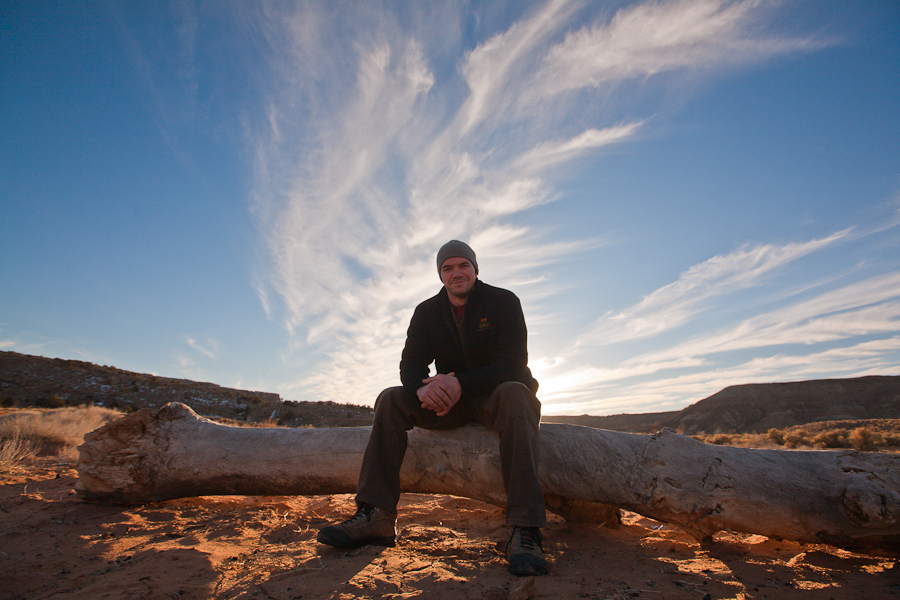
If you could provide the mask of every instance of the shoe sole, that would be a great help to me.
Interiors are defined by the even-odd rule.
[[[546,561],[532,555],[518,556],[514,556],[510,557],[508,569],[511,574],[519,576],[542,576],[548,574],[549,570],[549,566]]]
[[[395,547],[397,538],[388,536],[372,536],[353,540],[344,535],[333,535],[323,530],[318,533],[317,537],[317,541],[322,544],[338,548],[351,550],[360,548],[367,545],[371,545],[387,547]]]

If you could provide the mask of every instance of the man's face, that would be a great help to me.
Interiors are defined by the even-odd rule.
[[[474,285],[477,276],[473,265],[468,259],[461,257],[450,257],[442,264],[440,273],[441,279],[448,292],[453,296],[460,299],[465,299]]]

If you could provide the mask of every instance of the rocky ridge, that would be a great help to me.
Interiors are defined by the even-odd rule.
[[[183,402],[203,416],[253,423],[267,422],[290,426],[358,426],[372,424],[372,407],[328,402],[298,402],[281,399],[278,394],[227,388],[215,384],[137,373],[81,361],[47,358],[0,350],[0,403],[4,406],[55,406],[95,404],[128,411],[144,408],[158,408],[171,401]],[[569,423],[604,429],[641,433],[653,433],[665,427],[690,435],[705,433],[763,433],[773,428],[781,429],[817,422],[900,418],[900,376],[867,376],[855,378],[730,386],[679,411],[601,416],[543,416],[543,422]]]
[[[0,404],[9,407],[41,406],[51,408],[92,404],[129,412],[143,408],[158,408],[172,401],[183,402],[199,414],[208,417],[254,423],[274,423],[291,426],[357,426],[371,424],[373,411],[369,407],[329,402],[307,402],[283,401],[278,394],[222,387],[216,384],[132,372],[82,361],[35,356],[0,350]]]
[[[764,433],[773,428],[782,429],[814,422],[883,419],[900,419],[900,376],[866,376],[857,378],[816,380],[782,383],[751,384],[730,386],[679,411],[605,416],[572,416],[544,417],[545,422],[569,423],[598,428],[641,433],[652,433],[666,426],[687,435],[703,433]]]

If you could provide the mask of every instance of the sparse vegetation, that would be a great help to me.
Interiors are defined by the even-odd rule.
[[[0,442],[3,456],[17,457],[14,464],[20,463],[38,454],[50,454],[57,455],[64,459],[75,459],[77,446],[82,443],[85,434],[98,428],[106,423],[122,416],[121,412],[100,407],[84,406],[42,410],[31,409],[13,411],[0,416]]]
[[[853,430],[848,437],[850,444],[855,448],[859,450],[868,451],[874,450],[878,447],[884,444],[884,439],[878,432],[874,432],[865,427],[861,427]]]
[[[96,405],[128,413],[145,408],[157,409],[172,401],[181,401],[206,418],[240,420],[252,425],[274,420],[283,427],[337,427],[371,425],[374,410],[367,406],[310,401],[300,402],[280,399],[279,394],[227,388],[214,384],[131,372],[80,361],[47,358],[0,351],[0,380],[3,384],[1,401],[4,406],[20,408],[59,408],[67,406]]]
[[[806,424],[783,429],[772,428],[765,434],[700,434],[692,436],[701,441],[714,444],[758,448],[769,448],[785,447],[791,449],[854,449],[862,451],[879,451],[900,452],[900,419],[871,419],[869,420],[825,421]]]
[[[37,455],[39,448],[37,444],[30,440],[24,438],[16,433],[14,433],[8,437],[4,437],[0,438],[0,471],[7,472],[12,472],[17,470],[25,463],[32,458]]]
[[[44,408],[61,408],[67,405],[63,398],[56,394],[51,395],[43,398],[38,399],[37,405]]]

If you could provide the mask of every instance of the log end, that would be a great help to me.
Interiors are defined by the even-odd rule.
[[[77,465],[78,479],[76,490],[80,498],[86,501],[125,504],[136,504],[146,501],[154,486],[152,475],[144,465],[146,456],[152,454],[152,445],[158,437],[159,415],[175,404],[175,414],[189,417],[193,412],[190,408],[180,403],[169,403],[155,414],[149,409],[143,409],[106,424],[84,436],[84,443],[78,447],[79,457]]]

